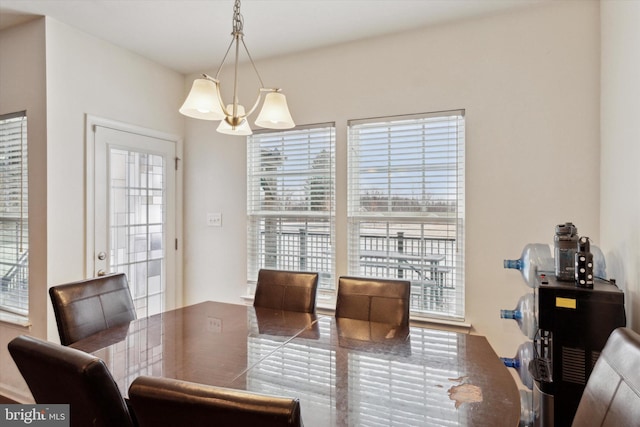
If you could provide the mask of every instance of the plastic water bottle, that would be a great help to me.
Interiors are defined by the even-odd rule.
[[[594,277],[607,280],[606,267],[606,263],[605,258],[603,253],[599,247],[595,245],[590,245],[591,251],[593,258],[593,262],[594,264],[593,269]]]
[[[520,298],[515,309],[511,310],[505,310],[507,309],[500,310],[500,317],[504,319],[512,319],[516,321],[521,330],[528,338],[533,340],[536,334],[538,329],[536,311],[535,298],[533,293],[527,293]]]
[[[534,407],[533,396],[533,391],[519,389],[521,404],[521,415],[520,420],[519,427],[533,427],[535,420],[536,415]]]
[[[524,246],[520,259],[512,260],[504,260],[504,268],[508,268],[520,270],[524,280],[528,286],[533,288],[538,286],[537,278],[539,274],[546,273],[553,274],[555,267],[550,245],[538,243],[531,243]]]
[[[528,369],[529,363],[534,357],[534,353],[533,342],[529,341],[519,345],[516,355],[512,358],[500,357],[501,361],[508,367],[516,370],[522,382],[529,390],[533,390],[533,379]]]

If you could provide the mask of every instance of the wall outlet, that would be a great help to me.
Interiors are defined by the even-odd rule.
[[[222,223],[222,217],[221,213],[207,213],[207,226],[212,227],[221,227]]]
[[[207,331],[217,333],[221,333],[222,331],[222,319],[211,317],[207,317]]]

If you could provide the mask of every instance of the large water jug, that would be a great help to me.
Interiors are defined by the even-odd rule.
[[[533,293],[527,293],[519,299],[515,309],[511,310],[505,310],[507,309],[500,310],[500,317],[504,319],[512,319],[516,321],[521,330],[528,338],[533,340],[536,334],[538,329],[536,312],[535,297]]]
[[[533,342],[527,341],[519,346],[516,355],[512,358],[502,357],[500,358],[505,365],[516,370],[522,382],[528,389],[533,390],[533,379],[528,369],[529,363],[534,357],[534,353]]]
[[[504,260],[504,268],[519,269],[527,285],[533,288],[538,286],[538,282],[537,278],[539,274],[554,274],[555,266],[550,246],[546,244],[536,243],[531,243],[524,246],[520,259],[512,260]]]
[[[533,391],[527,390],[519,389],[521,404],[521,415],[520,420],[519,427],[533,427],[535,421],[536,415],[533,398]]]
[[[606,263],[605,258],[603,253],[599,247],[595,245],[591,245],[590,249],[593,256],[593,262],[594,264],[593,269],[594,277],[602,279],[607,280],[606,267]]]

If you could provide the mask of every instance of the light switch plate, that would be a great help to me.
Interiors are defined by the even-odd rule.
[[[218,213],[207,213],[207,226],[212,227],[221,227],[222,223],[222,217],[221,213],[217,212]]]

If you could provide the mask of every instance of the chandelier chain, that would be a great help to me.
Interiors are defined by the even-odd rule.
[[[235,0],[233,11],[232,25],[233,31],[233,35],[243,34],[243,17],[240,12],[240,0]]]

